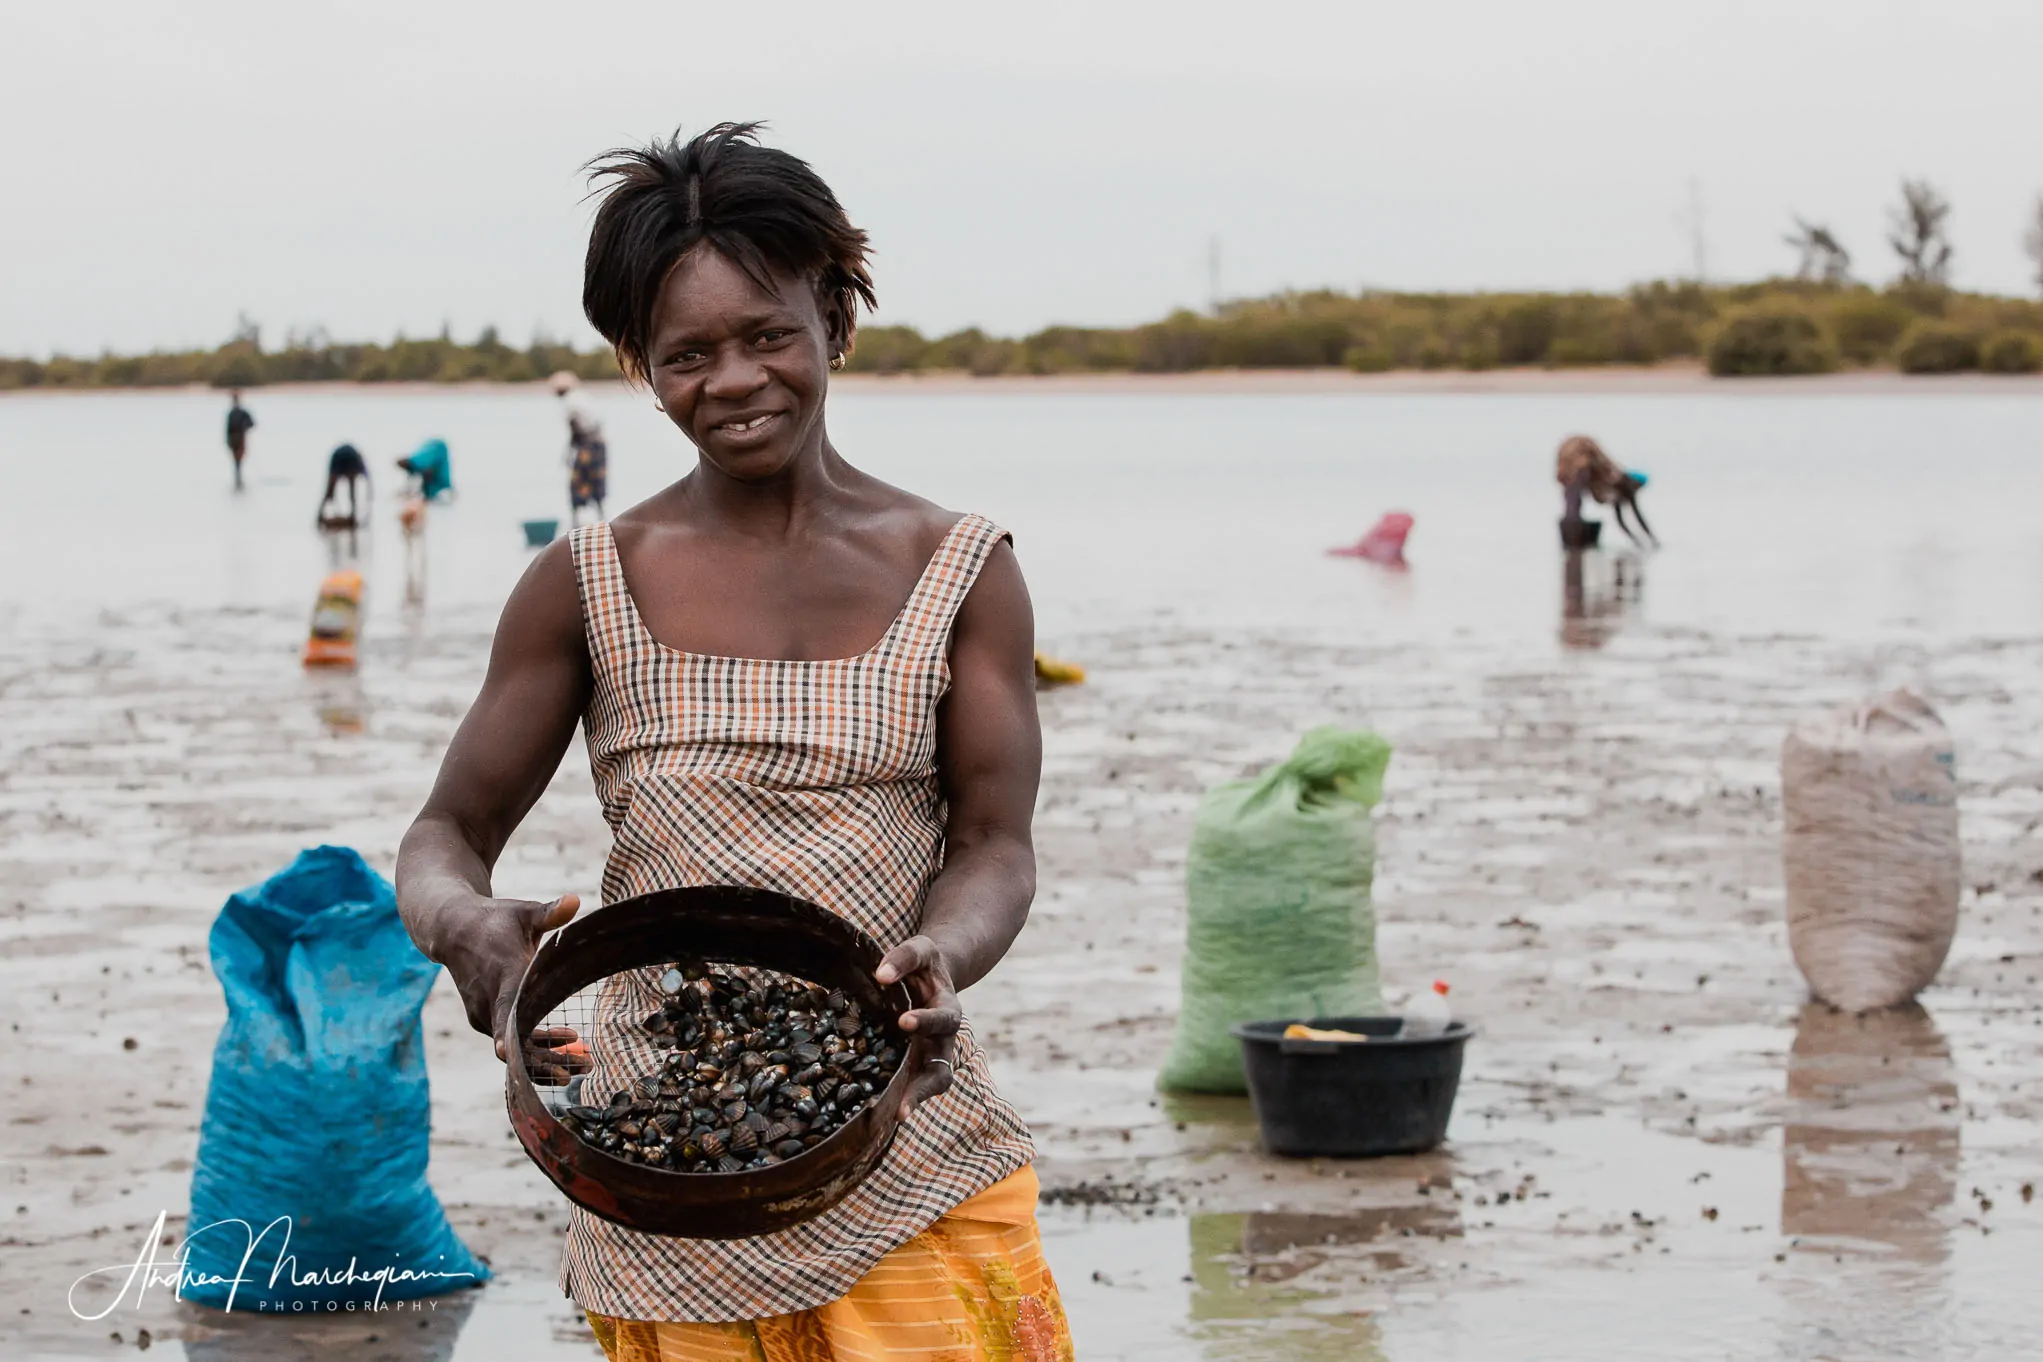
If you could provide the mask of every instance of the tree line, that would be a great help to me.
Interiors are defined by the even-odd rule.
[[[1883,286],[1856,278],[1850,253],[1835,231],[1797,216],[1787,242],[1797,253],[1794,273],[1751,283],[1710,286],[1693,280],[1648,282],[1620,294],[1296,292],[1223,304],[1211,315],[1186,311],[1133,328],[1052,327],[1020,339],[995,338],[973,329],[931,339],[905,327],[871,328],[861,334],[851,367],[873,373],[961,370],[977,374],[1046,374],[1093,371],[1173,372],[1213,368],[1346,367],[1363,371],[1636,365],[1700,358],[1719,376],[1826,372],[1842,367],[1892,367],[1911,374],[1976,370],[2021,373],[2043,370],[2043,302],[1960,291],[1951,287],[1950,203],[1926,180],[1909,179],[1888,216],[1887,240],[1898,270]],[[2043,291],[2043,198],[2038,199],[2021,241]]]
[[[267,384],[342,381],[365,383],[398,382],[528,382],[567,369],[586,379],[616,378],[620,371],[607,348],[585,351],[542,335],[523,347],[507,344],[492,326],[467,343],[446,334],[426,339],[398,338],[387,344],[335,342],[321,332],[287,336],[281,348],[264,346],[260,327],[244,318],[230,340],[215,348],[78,358],[57,356],[45,361],[0,358],[0,389],[142,388],[205,385],[217,388],[252,388]]]
[[[1722,376],[1816,373],[1847,367],[1892,367],[1911,374],[1962,371],[2025,373],[2043,370],[2043,301],[1959,291],[1951,286],[1950,203],[1927,181],[1907,179],[1889,216],[1886,243],[1897,259],[1897,275],[1879,286],[1857,278],[1849,249],[1827,225],[1795,216],[1785,242],[1796,253],[1794,273],[1742,285],[1659,280],[1619,293],[1443,293],[1299,291],[1222,303],[1210,314],[1182,310],[1158,321],[1126,328],[1053,326],[1019,338],[994,337],[974,327],[931,338],[906,325],[862,328],[848,368],[868,375],[948,371],[986,376],[1111,372],[1164,373],[1226,368],[1463,369],[1640,365],[1698,359]],[[287,336],[282,348],[265,348],[259,327],[244,319],[232,339],[215,349],[90,358],[0,359],[0,388],[249,387],[282,382],[525,382],[565,368],[589,379],[617,377],[615,358],[605,349],[582,350],[542,336],[518,348],[487,327],[474,341],[397,339],[388,344],[334,342],[322,334]],[[2022,237],[2043,291],[2043,198]]]

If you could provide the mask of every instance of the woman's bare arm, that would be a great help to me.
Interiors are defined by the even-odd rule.
[[[1658,540],[1647,521],[1635,494],[1627,499],[1631,514],[1636,519],[1641,530],[1654,547],[1658,547]]]
[[[1032,824],[1041,766],[1041,739],[1034,688],[1033,612],[1017,559],[1010,546],[996,545],[954,623],[950,663],[953,683],[938,718],[938,770],[948,809],[944,866],[926,893],[920,934],[891,951],[877,973],[883,984],[905,977],[920,1006],[903,1017],[903,1027],[919,1037],[909,1061],[922,1071],[912,1085],[907,1105],[941,1094],[952,1076],[933,1061],[949,1061],[962,1013],[955,992],[983,978],[1006,953],[1025,924],[1036,887]]]
[[[513,590],[499,623],[484,684],[444,756],[434,788],[400,846],[396,880],[400,910],[414,940],[428,957],[446,966],[462,997],[471,1026],[499,1038],[509,997],[543,933],[572,918],[579,901],[571,894],[548,903],[495,898],[490,873],[508,840],[555,773],[589,697],[592,681],[570,548],[564,540],[542,551]]]

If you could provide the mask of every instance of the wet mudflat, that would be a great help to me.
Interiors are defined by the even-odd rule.
[[[1043,696],[1048,757],[1038,823],[1043,895],[1013,958],[966,1000],[1001,1081],[1038,1133],[1046,1239],[1085,1358],[1998,1358],[2035,1352],[2030,1282],[2043,1242],[2043,1112],[2035,1095],[2043,1068],[2043,706],[2035,544],[1979,506],[1847,493],[1847,565],[1813,542],[1713,543],[1690,501],[1654,518],[1674,546],[1652,561],[1593,556],[1572,585],[1542,530],[1537,543],[1428,545],[1424,504],[1408,577],[1315,558],[1326,508],[1299,509],[1296,524],[1232,521],[1181,488],[1159,498],[1169,527],[1203,526],[1209,550],[1067,556],[1114,508],[1073,509],[1068,525],[991,473],[981,496],[948,496],[1018,523],[1051,648],[1088,664],[1090,684]],[[420,1308],[323,1321],[222,1318],[151,1297],[84,1323],[65,1304],[81,1273],[134,1261],[159,1212],[178,1233],[220,1002],[203,939],[221,899],[315,841],[350,843],[385,867],[479,674],[494,602],[520,559],[469,517],[494,494],[478,492],[434,521],[430,581],[408,606],[394,534],[370,543],[373,617],[358,676],[305,677],[294,653],[323,554],[291,484],[264,508],[305,523],[183,554],[222,585],[154,589],[141,568],[82,608],[17,576],[0,655],[0,988],[14,1046],[0,1331],[11,1357],[103,1357],[137,1345],[198,1358],[593,1356],[587,1332],[553,1287],[561,1202],[509,1138],[497,1066],[443,986],[426,1009],[436,1117],[432,1178],[459,1230],[497,1269],[491,1286]],[[1451,977],[1461,1013],[1478,1026],[1448,1147],[1429,1156],[1354,1164],[1263,1157],[1244,1101],[1161,1097],[1151,1086],[1175,1010],[1183,845],[1200,790],[1277,756],[1315,722],[1373,723],[1398,743],[1381,824],[1380,949],[1392,985]],[[1925,681],[1958,740],[1967,888],[1954,955],[1920,1009],[1861,1020],[1806,1006],[1781,925],[1777,753],[1788,722],[1882,679]],[[595,886],[606,840],[578,744],[499,869],[499,891],[543,896]],[[1163,421],[1156,411],[1082,408],[1043,444]],[[1425,492],[1430,474],[1386,458],[1377,476],[1406,493],[1343,490],[1370,510]],[[1774,415],[1668,411],[1666,419],[1764,438]],[[1757,552],[1804,565],[1768,593],[1745,561]],[[1518,495],[1475,492],[1472,518],[1505,527]],[[265,541],[269,575],[216,565]],[[1922,419],[1946,427],[1994,417],[1949,406]],[[1463,435],[1473,445],[1506,414],[1482,410]],[[974,415],[938,405],[933,433]],[[1785,455],[1780,480],[1822,479]],[[908,414],[852,409],[877,428]]]

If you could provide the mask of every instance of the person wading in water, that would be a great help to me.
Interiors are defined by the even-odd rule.
[[[317,523],[322,527],[355,528],[363,523],[358,503],[358,485],[365,493],[369,486],[369,471],[365,459],[352,444],[341,444],[330,455],[326,488],[316,516]],[[344,520],[330,511],[336,505],[338,492],[343,485],[347,486],[348,512]]]
[[[1566,438],[1557,451],[1556,476],[1564,492],[1564,513],[1561,528],[1564,547],[1575,549],[1589,546],[1590,524],[1581,514],[1584,496],[1611,507],[1619,527],[1634,544],[1651,543],[1656,549],[1659,545],[1638,504],[1638,494],[1648,483],[1645,473],[1621,468],[1591,437],[1576,435]],[[1638,533],[1627,521],[1627,511],[1638,521]]]
[[[243,467],[248,433],[256,423],[252,415],[242,406],[242,390],[236,389],[230,393],[231,406],[226,418],[225,433],[226,443],[233,461],[235,489],[243,489]]]
[[[398,857],[399,902],[420,948],[449,969],[473,1025],[505,1047],[509,999],[541,936],[576,913],[574,894],[543,903],[496,897],[490,870],[582,726],[601,803],[616,836],[602,880],[604,902],[688,884],[743,884],[794,894],[842,914],[887,946],[878,981],[904,980],[919,1004],[900,1023],[911,1035],[907,1112],[885,1160],[834,1209],[784,1232],[738,1241],[647,1236],[572,1208],[562,1278],[611,1359],[1070,1359],[1070,1334],[1038,1241],[1032,1138],[999,1093],[956,997],[997,965],[1023,926],[1036,887],[1031,825],[1041,766],[1030,600],[1008,534],[980,516],[949,511],[859,470],[834,447],[824,418],[830,379],[852,345],[856,308],[874,306],[865,238],[807,163],[757,143],[755,124],[722,124],[695,138],[612,152],[593,167],[603,190],[585,263],[584,311],[694,451],[686,476],[610,521],[585,525],[537,555],[505,606],[485,679]]]
[[[579,524],[583,507],[592,507],[595,520],[603,520],[607,492],[607,448],[601,423],[579,395],[579,378],[571,372],[563,370],[553,374],[549,382],[562,403],[569,429],[568,456],[571,523]]]

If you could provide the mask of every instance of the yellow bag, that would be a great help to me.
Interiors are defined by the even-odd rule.
[[[1039,689],[1062,685],[1081,684],[1086,680],[1086,673],[1083,667],[1077,664],[1059,660],[1038,652],[1034,656],[1035,677]]]
[[[322,583],[312,617],[303,659],[304,667],[337,667],[352,668],[357,665],[357,642],[363,586],[362,574],[357,570],[347,569],[330,574]]]

